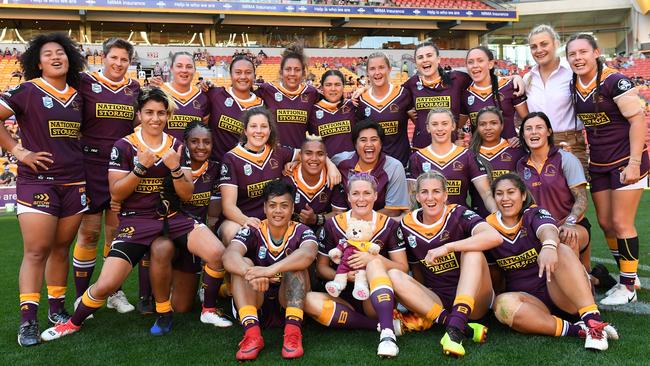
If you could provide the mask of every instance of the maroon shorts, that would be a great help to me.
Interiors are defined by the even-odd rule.
[[[186,273],[199,274],[202,272],[203,267],[201,258],[189,252],[186,247],[181,247],[177,249],[177,252],[172,262],[173,269]]]
[[[23,182],[17,185],[17,201],[18,205],[17,214],[35,212],[45,213],[62,218],[74,215],[87,210],[86,187],[84,183],[69,185],[38,183],[31,184],[27,183],[23,180]]]
[[[169,233],[163,233],[164,223],[163,218],[146,215],[139,216],[137,215],[119,215],[119,223],[114,240],[114,242],[122,242],[135,243],[148,246],[159,236],[165,235],[172,240],[176,239],[191,232],[198,223],[193,219],[180,212],[178,212],[167,218]]]
[[[544,303],[551,313],[551,314],[566,320],[574,322],[580,319],[576,314],[571,314],[566,312],[555,305],[548,291],[548,287],[544,286],[544,288],[533,292],[529,292],[529,294],[535,297]]]
[[[457,286],[452,286],[450,287],[428,288],[433,292],[439,297],[442,303],[444,309],[451,310],[455,299],[456,298]]]
[[[623,171],[627,164],[627,160],[623,161],[614,165],[606,167],[596,166],[590,165],[589,169],[591,192],[597,192],[605,190],[614,190],[628,186],[620,182],[620,173]],[[648,153],[644,151],[642,156],[642,160],[640,168],[640,173],[641,179],[647,175],[650,168],[650,162],[648,157]]]
[[[85,161],[84,165],[86,172],[86,183],[89,209],[86,213],[91,214],[99,213],[110,208],[110,200],[111,198],[109,190],[108,173],[108,165],[92,161]]]

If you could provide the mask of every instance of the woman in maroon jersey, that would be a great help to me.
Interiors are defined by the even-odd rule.
[[[80,224],[82,214],[87,208],[82,150],[78,137],[82,122],[82,98],[76,91],[85,62],[73,40],[60,33],[39,35],[32,40],[20,60],[27,81],[0,96],[0,120],[5,120],[14,114],[21,130],[22,145],[13,139],[6,129],[0,128],[0,146],[14,155],[19,160],[17,184],[18,219],[23,239],[24,252],[18,278],[20,295],[21,322],[18,333],[18,343],[22,346],[32,346],[40,343],[37,315],[43,276],[47,284],[50,307],[47,318],[54,324],[67,321],[69,317],[64,308],[64,301],[69,268],[68,263],[69,248]]]

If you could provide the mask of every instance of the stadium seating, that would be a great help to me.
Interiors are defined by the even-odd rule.
[[[481,1],[467,0],[391,0],[395,7],[416,7],[433,8],[456,9],[494,9]]]

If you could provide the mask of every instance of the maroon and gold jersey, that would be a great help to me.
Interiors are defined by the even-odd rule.
[[[200,222],[206,223],[206,219],[210,202],[218,198],[219,163],[212,161],[207,161],[197,170],[192,170],[192,175],[194,187],[193,193],[189,201],[182,202],[182,210]]]
[[[382,151],[388,155],[400,161],[404,167],[407,164],[411,150],[407,132],[409,119],[407,112],[412,106],[411,96],[409,90],[399,86],[391,85],[388,93],[381,101],[372,95],[372,89],[369,89],[360,96],[357,111],[357,119],[360,120],[368,118],[380,124],[384,130],[385,138],[383,142]]]
[[[629,121],[623,116],[615,102],[616,98],[632,90],[635,86],[627,77],[613,69],[605,67],[602,72],[599,91],[600,95],[598,103],[595,99],[596,83],[595,77],[588,85],[583,85],[579,80],[576,86],[576,94],[575,107],[577,116],[583,123],[586,129],[589,145],[590,165],[589,169],[595,172],[601,172],[610,171],[609,167],[628,160],[630,153]],[[646,172],[641,171],[642,175]]]
[[[267,145],[261,153],[253,153],[239,144],[223,156],[220,174],[220,186],[225,185],[237,187],[237,205],[244,215],[264,219],[262,194],[266,184],[275,179],[281,178],[285,164],[296,159],[297,150],[282,146],[271,147]]]
[[[275,117],[278,127],[279,142],[283,145],[289,146],[295,148],[300,148],[305,138],[305,133],[307,130],[307,124],[314,105],[317,101],[319,97],[319,93],[317,89],[311,86],[303,84],[294,92],[290,92],[280,83],[269,82],[263,84],[256,90],[256,94],[262,98],[265,104]]]
[[[471,237],[474,229],[480,224],[485,222],[479,215],[463,206],[452,204],[447,204],[444,209],[442,216],[433,224],[427,225],[422,222],[422,208],[408,213],[401,221],[401,229],[407,244],[406,248],[409,263],[414,267],[418,267],[423,275],[423,285],[441,296],[453,298],[460,276],[460,266],[461,252],[452,252],[444,257],[438,258],[436,264],[430,264],[425,261],[428,251],[452,242]]]
[[[303,178],[300,165],[295,167],[290,176],[285,176],[282,178],[296,188],[296,194],[294,198],[294,213],[300,213],[308,204],[315,214],[324,214],[332,211],[331,203],[332,191],[328,186],[327,172],[324,168],[321,174],[319,181],[313,186],[308,185]]]
[[[284,259],[302,246],[307,243],[312,243],[317,244],[317,240],[312,229],[305,225],[294,221],[290,221],[281,243],[276,245],[271,236],[268,221],[266,219],[261,222],[259,229],[245,227],[240,229],[233,240],[231,245],[242,245],[246,250],[245,257],[253,261],[255,266],[268,267]]]
[[[171,135],[164,133],[160,147],[154,149],[146,145],[142,137],[140,128],[137,131],[115,142],[114,146],[111,152],[109,167],[109,172],[114,171],[128,173],[132,171],[138,161],[137,154],[140,149],[146,147],[152,150],[158,160],[151,167],[147,169],[145,176],[141,178],[133,193],[122,202],[121,209],[121,214],[129,216],[154,216],[160,200],[160,191],[163,186],[164,179],[171,174],[170,170],[163,162],[161,156],[171,148],[177,150],[181,143]],[[189,158],[184,158],[181,162],[182,169],[189,169],[190,163]]]
[[[487,217],[486,221],[500,233],[503,239],[503,243],[497,247],[485,252],[489,263],[497,265],[504,273],[506,284],[506,291],[519,291],[532,293],[544,289],[546,285],[546,277],[538,277],[539,269],[537,261],[542,244],[537,235],[540,229],[547,226],[556,228],[556,222],[548,211],[535,205],[524,211],[520,220],[514,227],[507,227],[501,220],[498,212]]]
[[[119,139],[132,133],[134,129],[135,109],[135,102],[140,92],[140,86],[137,80],[126,78],[118,82],[114,82],[105,77],[100,71],[90,73],[82,73],[79,91],[84,101],[83,116],[84,123],[81,132],[81,140],[84,151],[84,157],[86,161],[99,163],[107,166],[113,144]]]
[[[448,72],[451,82],[449,85],[443,84],[440,78],[436,81],[432,83],[428,83],[423,80],[417,75],[412,76],[402,85],[410,92],[417,115],[412,143],[414,148],[423,148],[431,144],[431,136],[426,128],[427,116],[430,110],[436,108],[443,108],[450,109],[457,121],[461,110],[462,92],[467,89],[471,83],[471,79],[467,73],[456,71]]]
[[[320,136],[326,145],[327,155],[331,157],[341,152],[354,150],[354,146],[352,140],[352,128],[356,121],[356,109],[351,100],[345,100],[340,105],[331,103],[324,99],[314,105],[313,112],[310,117],[308,127],[309,133]]]
[[[448,187],[448,203],[453,203],[465,206],[467,198],[469,186],[477,179],[487,176],[486,170],[482,163],[477,159],[473,152],[463,147],[453,145],[452,149],[445,155],[438,155],[432,150],[431,146],[420,149],[413,154],[409,161],[409,166],[407,176],[409,180],[416,180],[419,175],[430,170],[436,170],[443,174],[447,179]]]
[[[507,140],[501,139],[499,143],[492,147],[487,147],[481,146],[479,156],[484,159],[490,164],[492,180],[504,174],[511,172],[516,172],[516,165],[520,158],[524,155],[524,151],[520,147],[516,148],[511,148]],[[490,213],[485,206],[481,197],[473,184],[470,188],[471,201],[473,210],[483,217],[487,217]]]
[[[380,254],[388,258],[390,253],[397,252],[405,250],[403,236],[398,222],[385,215],[378,212],[374,211],[372,221],[374,230],[369,241],[380,246]],[[330,250],[337,247],[338,244],[347,241],[346,233],[351,216],[351,211],[347,211],[330,218],[326,220],[325,224],[319,232],[319,254],[327,256]]]
[[[495,103],[495,98],[492,91],[492,86],[484,87],[480,87],[472,83],[463,93],[461,108],[461,114],[469,116],[473,126],[476,126],[476,117],[478,113],[482,108],[490,106],[499,108],[502,112],[504,120],[504,124],[501,137],[508,139],[517,136],[514,121],[516,110],[514,108],[524,103],[527,99],[525,95],[514,97],[514,86],[511,79],[499,78],[498,83],[498,94],[499,104]]]
[[[77,90],[68,85],[61,92],[41,78],[37,78],[25,82],[3,94],[0,98],[0,104],[13,112],[20,127],[20,135],[23,147],[33,152],[39,152],[44,151],[52,154],[51,158],[54,162],[48,165],[48,170],[39,169],[38,174],[23,163],[18,162],[18,183],[26,180],[51,184],[65,184],[81,182],[85,181],[82,150],[79,138],[82,125],[82,112],[83,104],[82,99]]]
[[[163,83],[160,88],[171,95],[176,104],[176,108],[173,114],[168,120],[165,132],[171,135],[180,141],[183,141],[184,130],[188,124],[194,121],[200,121],[207,122],[210,112],[210,107],[207,94],[202,92],[202,90],[196,86],[192,85],[189,91],[182,93],[175,90],[170,83]]]
[[[247,110],[258,107],[264,106],[262,99],[251,93],[250,97],[245,100],[237,98],[230,88],[217,87],[209,90],[208,95],[210,107],[210,115],[209,124],[213,138],[211,159],[218,161],[222,160],[224,154],[229,151],[237,145],[243,130],[243,116]]]

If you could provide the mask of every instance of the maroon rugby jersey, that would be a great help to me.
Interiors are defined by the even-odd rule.
[[[452,242],[471,237],[473,230],[480,224],[485,222],[479,215],[463,206],[452,204],[447,204],[439,221],[427,226],[422,221],[422,209],[410,212],[402,218],[401,223],[402,232],[405,238],[408,260],[411,265],[419,268],[424,280],[423,285],[431,290],[449,302],[453,301],[460,276],[460,252],[452,252],[445,256],[438,259],[436,264],[430,264],[425,261],[428,251]],[[450,308],[451,304],[444,303],[445,308]]]
[[[256,94],[262,98],[265,104],[275,117],[278,125],[278,130],[279,140],[281,144],[295,148],[300,148],[305,138],[305,133],[307,130],[307,124],[314,105],[317,101],[319,96],[318,90],[311,86],[303,84],[294,92],[290,92],[279,83],[268,82],[263,84],[256,90]]]
[[[170,134],[180,141],[183,141],[184,130],[188,124],[194,121],[201,121],[206,122],[210,112],[210,107],[207,94],[203,93],[200,88],[192,85],[187,93],[180,93],[173,88],[170,83],[163,83],[160,88],[172,96],[176,104],[176,108],[171,116],[168,120],[165,132]]]
[[[213,138],[211,159],[218,161],[222,160],[224,154],[236,146],[239,141],[243,128],[243,116],[248,109],[265,106],[263,100],[251,92],[249,99],[244,100],[237,98],[230,88],[217,87],[210,89],[207,95],[210,103],[210,115],[209,124]]]
[[[383,142],[382,151],[388,155],[393,157],[401,162],[404,167],[407,164],[411,150],[407,132],[409,119],[407,112],[412,106],[411,96],[409,90],[399,86],[391,85],[388,94],[381,100],[374,98],[371,93],[372,89],[369,89],[360,96],[357,111],[357,120],[368,118],[380,124],[384,130],[385,138]]]
[[[500,103],[500,107],[496,103],[492,91],[492,86],[484,87],[480,87],[472,83],[463,93],[461,108],[461,114],[469,116],[473,126],[476,126],[476,117],[479,111],[484,107],[493,106],[501,110],[504,120],[504,124],[501,137],[508,139],[517,136],[514,121],[516,111],[515,107],[524,103],[527,99],[525,95],[514,97],[514,86],[511,79],[503,78],[499,78],[498,83],[498,96]]]
[[[594,100],[595,96],[596,82],[595,78],[586,86],[578,81],[575,104],[577,116],[583,122],[586,129],[589,144],[590,170],[596,172],[602,172],[609,171],[612,166],[628,160],[630,154],[629,131],[630,125],[628,120],[623,116],[615,103],[615,99],[633,89],[634,85],[627,77],[613,69],[605,67],[602,72],[599,91],[600,97],[597,106]],[[641,171],[642,176],[647,172]]]
[[[323,99],[314,105],[313,113],[310,116],[308,127],[310,133],[321,137],[325,143],[328,157],[331,157],[341,152],[354,150],[354,146],[352,140],[352,128],[356,121],[356,109],[351,100],[345,100],[340,105],[331,103]]]
[[[141,178],[133,193],[122,202],[121,209],[121,214],[151,216],[155,214],[160,198],[160,191],[163,185],[164,178],[171,174],[170,170],[163,162],[161,158],[163,154],[171,148],[177,150],[181,143],[172,136],[165,133],[160,147],[156,149],[151,149],[156,156],[157,160],[155,164],[148,168],[144,178]],[[139,130],[115,142],[114,146],[111,152],[109,167],[109,171],[126,172],[131,172],[137,161],[137,154],[141,147],[146,147],[141,135],[141,131]],[[181,166],[185,169],[190,169],[190,160],[186,158],[181,161]]]
[[[488,262],[495,263],[504,273],[506,284],[506,291],[536,292],[545,288],[546,284],[546,277],[539,278],[538,257],[542,244],[536,235],[543,226],[551,226],[556,228],[556,222],[548,211],[535,205],[525,210],[519,222],[512,228],[508,227],[502,223],[499,213],[494,213],[487,217],[486,221],[500,233],[503,239],[503,243],[497,247],[487,251]]]
[[[187,213],[200,222],[205,223],[209,207],[211,200],[217,199],[218,195],[219,163],[212,161],[206,161],[197,171],[192,170],[192,175],[194,187],[193,193],[189,201],[182,202],[182,210]]]
[[[517,162],[517,172],[523,180],[535,199],[536,204],[549,210],[554,218],[559,221],[562,221],[571,213],[575,200],[570,188],[587,184],[581,164],[578,159],[569,152],[567,152],[557,147],[552,147],[549,152],[547,158],[541,167],[537,167],[529,160],[530,156],[526,155]],[[579,217],[578,220],[583,219]]]
[[[37,78],[25,82],[3,94],[0,98],[0,104],[9,109],[13,112],[20,127],[20,133],[22,144],[25,148],[33,152],[45,151],[52,154],[51,158],[54,162],[48,166],[48,170],[39,169],[38,174],[23,163],[18,162],[18,182],[32,181],[54,184],[65,184],[83,182],[85,178],[81,144],[79,140],[80,130],[82,126],[82,112],[83,104],[82,99],[77,90],[68,85],[63,91],[58,90],[41,78]]]
[[[302,175],[301,166],[299,165],[295,167],[290,176],[285,176],[282,178],[296,188],[296,194],[294,198],[294,213],[299,214],[308,204],[315,214],[324,214],[332,211],[331,203],[332,191],[328,186],[327,173],[325,169],[322,172],[319,180],[313,187],[306,183]]]
[[[453,145],[452,149],[446,154],[441,156],[432,151],[431,146],[420,149],[411,155],[407,176],[409,180],[416,180],[419,175],[430,170],[436,170],[443,174],[447,179],[448,187],[448,203],[453,203],[465,206],[469,187],[476,179],[487,176],[486,170],[482,163],[478,161],[473,152],[463,147]]]
[[[405,250],[403,236],[398,222],[385,215],[378,212],[374,211],[372,221],[374,230],[370,241],[381,247],[380,254],[388,259],[390,253],[397,252]],[[347,240],[346,233],[351,215],[351,211],[347,211],[330,218],[326,220],[325,224],[319,233],[319,254],[328,256],[329,251]]]
[[[275,179],[281,178],[285,163],[295,160],[298,151],[281,145],[272,149],[268,144],[261,153],[252,153],[239,144],[224,155],[221,167],[219,185],[225,185],[237,187],[237,205],[244,215],[264,219],[262,194],[266,184]]]
[[[490,164],[492,180],[504,174],[516,171],[516,165],[520,158],[524,155],[524,151],[520,148],[511,148],[507,140],[501,139],[499,143],[492,147],[487,147],[481,146],[480,151],[480,156]],[[483,200],[476,189],[472,184],[470,191],[472,209],[482,217],[487,217],[490,213],[485,206]]]
[[[317,244],[316,238],[311,228],[298,222],[290,221],[281,244],[275,245],[271,236],[268,221],[266,219],[261,222],[259,229],[245,227],[240,229],[233,240],[231,245],[242,245],[246,250],[245,257],[253,261],[255,266],[268,267],[284,259],[302,246],[307,243],[312,243]],[[279,278],[283,274],[278,274]]]
[[[137,80],[126,78],[118,82],[113,82],[99,72],[81,73],[81,80],[79,92],[83,98],[84,102],[83,114],[84,122],[81,132],[81,140],[84,151],[84,157],[86,161],[98,163],[107,165],[113,144],[119,139],[133,133],[135,114],[135,101],[140,92],[140,86]]]
[[[463,91],[467,89],[471,83],[471,79],[467,73],[456,71],[447,72],[452,82],[448,85],[443,84],[441,78],[431,83],[427,83],[417,75],[412,76],[402,86],[410,91],[412,99],[417,115],[412,143],[414,148],[422,148],[431,144],[431,134],[426,130],[427,116],[430,110],[436,108],[443,108],[450,109],[457,121],[461,110],[461,101]]]

